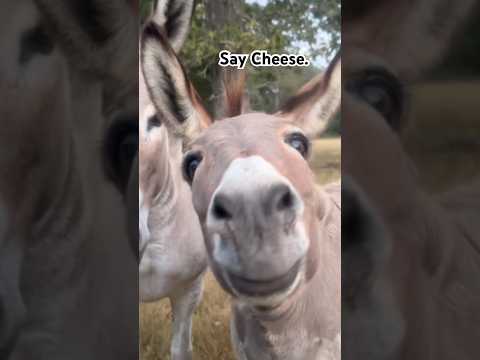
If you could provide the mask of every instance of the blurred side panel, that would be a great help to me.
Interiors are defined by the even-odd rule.
[[[0,161],[0,359],[138,359],[138,206],[136,188],[138,166],[135,161],[138,150],[138,0],[52,0],[8,0],[0,4]],[[135,196],[130,195],[135,187]]]
[[[342,354],[344,359],[474,359],[480,351],[477,328],[480,321],[480,228],[478,222],[480,214],[480,123],[477,116],[480,104],[480,45],[479,8],[475,1],[420,0],[414,1],[380,0],[344,0],[343,5],[342,34],[343,77],[342,134],[343,213],[342,224]]]

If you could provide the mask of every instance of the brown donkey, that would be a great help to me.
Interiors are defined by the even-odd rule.
[[[343,356],[347,359],[398,359],[421,360],[473,359],[478,357],[480,313],[480,240],[478,232],[480,183],[436,198],[427,195],[418,184],[413,164],[402,147],[398,136],[407,125],[408,85],[439,58],[447,47],[453,32],[468,12],[472,1],[423,0],[411,1],[346,1],[343,8],[343,77],[344,89],[342,101],[343,172],[350,180],[343,189],[349,206],[356,203],[354,210],[344,208],[345,221],[342,240],[345,244],[342,260],[344,282],[343,314],[347,314],[341,328],[345,331]],[[370,286],[378,281],[384,284],[374,289]],[[391,246],[390,256],[384,249]]]
[[[182,168],[184,177],[191,184],[194,204],[201,223],[211,268],[223,288],[233,296],[232,340],[238,359],[340,359],[340,197],[338,184],[319,189],[316,185],[308,163],[311,147],[310,139],[321,132],[340,107],[340,57],[335,58],[327,71],[308,84],[275,115],[256,113],[238,115],[242,92],[233,90],[225,103],[230,104],[227,113],[231,116],[208,127],[209,119],[163,31],[153,23],[144,29],[141,56],[143,71],[149,92],[157,111],[172,132],[183,137],[186,147]]]

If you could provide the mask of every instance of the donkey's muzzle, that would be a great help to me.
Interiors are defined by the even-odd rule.
[[[309,241],[303,221],[304,203],[299,193],[286,177],[282,175],[266,160],[258,156],[235,159],[226,170],[210,201],[205,227],[207,247],[213,267],[229,274],[239,291],[258,295],[271,293],[288,286],[294,276],[294,264],[305,256],[309,245]]]

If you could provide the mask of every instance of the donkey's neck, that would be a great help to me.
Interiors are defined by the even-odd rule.
[[[261,311],[244,304],[238,303],[234,305],[233,333],[242,347],[240,353],[244,352],[245,359],[268,358],[267,354],[260,352],[270,348],[270,356],[280,359],[298,360],[302,359],[340,359],[340,349],[341,304],[340,295],[340,227],[339,186],[335,185],[325,191],[319,190],[319,200],[327,202],[323,212],[324,216],[314,226],[311,249],[308,255],[307,263],[316,264],[316,270],[311,278],[304,279],[299,288],[286,302],[279,307],[272,310]]]

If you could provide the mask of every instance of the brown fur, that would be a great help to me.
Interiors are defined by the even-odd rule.
[[[224,67],[223,74],[224,101],[225,105],[224,116],[226,118],[233,117],[241,115],[244,111],[244,94],[246,83],[246,71],[237,70],[239,71],[232,70],[228,70]]]

